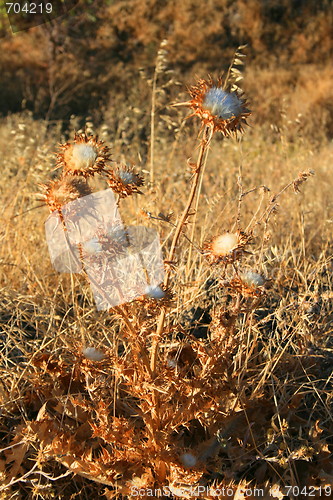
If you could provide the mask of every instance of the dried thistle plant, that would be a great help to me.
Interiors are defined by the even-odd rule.
[[[176,228],[169,253],[168,259],[171,263],[174,258],[176,247],[184,227],[188,220],[192,206],[196,197],[197,199],[195,213],[198,209],[198,202],[208,153],[212,138],[215,132],[219,131],[226,137],[234,134],[243,132],[242,124],[246,122],[246,117],[250,115],[250,111],[245,106],[245,100],[239,98],[237,94],[226,94],[221,87],[223,81],[219,78],[219,86],[214,88],[212,79],[207,80],[200,80],[198,85],[190,88],[189,92],[192,99],[187,102],[178,104],[192,107],[201,120],[201,127],[202,135],[200,139],[200,148],[197,160],[192,166],[194,173],[190,192],[186,206]],[[155,344],[152,349],[151,362],[151,368],[154,373],[156,367],[156,362],[158,351],[158,340],[162,333],[165,319],[165,311],[162,311],[159,321],[156,333]],[[165,287],[169,285],[170,271],[167,271],[164,282]]]
[[[296,191],[311,173],[303,173],[270,199],[263,209],[261,200],[246,230],[232,228],[209,239],[202,247],[185,234],[197,195],[215,133],[220,131],[225,138],[242,133],[249,111],[239,93],[227,92],[221,82],[215,87],[211,80],[201,80],[190,92],[190,105],[200,119],[199,149],[197,161],[193,163],[191,184],[183,212],[173,224],[170,213],[147,217],[171,225],[173,236],[167,254],[164,284],[147,287],[146,294],[131,302],[110,309],[107,335],[114,335],[108,348],[87,344],[84,332],[81,343],[50,353],[46,349],[31,356],[29,367],[32,387],[23,396],[37,416],[16,427],[15,438],[4,452],[6,471],[5,487],[10,489],[23,471],[22,463],[34,454],[39,468],[54,461],[71,473],[103,485],[106,498],[134,498],[143,490],[142,497],[150,497],[149,491],[166,488],[174,498],[186,498],[199,486],[204,486],[197,498],[216,498],[214,491],[229,487],[243,499],[241,488],[250,487],[256,481],[265,484],[265,494],[269,495],[266,477],[270,470],[276,484],[296,458],[310,462],[316,453],[323,460],[327,458],[326,443],[318,438],[321,431],[318,425],[308,433],[307,442],[301,448],[295,435],[304,433],[307,423],[295,414],[300,401],[293,392],[297,385],[284,383],[284,373],[293,373],[296,379],[304,376],[304,366],[292,354],[283,355],[289,340],[283,339],[282,348],[269,338],[268,350],[254,327],[255,314],[269,294],[266,286],[269,279],[248,267],[243,268],[243,262],[255,254],[257,233],[262,222],[266,225],[277,206],[277,199],[292,185]],[[144,180],[133,168],[118,163],[113,169],[106,167],[109,149],[96,138],[84,135],[75,135],[74,142],[63,146],[58,165],[64,168],[61,178],[46,185],[44,199],[51,211],[61,211],[64,204],[90,192],[85,178],[99,174],[121,199],[138,192]],[[178,304],[173,279],[180,265],[178,251],[182,238],[200,253],[204,265],[216,279],[219,299],[212,309],[206,334],[199,339],[180,321],[183,304]],[[116,232],[100,230],[96,236],[80,248],[80,255],[108,252],[113,255],[121,253],[128,243],[126,232],[121,228]],[[244,191],[239,177],[240,196],[235,225],[240,224],[242,204],[246,195],[256,190]],[[99,319],[92,327],[93,333],[99,326]],[[301,348],[306,352],[307,345],[304,339]],[[277,496],[282,495],[280,487],[276,485]]]
[[[144,180],[142,176],[136,172],[133,166],[129,167],[125,165],[120,164],[115,167],[110,171],[108,171],[106,179],[109,186],[114,192],[118,194],[120,198],[124,198],[134,193],[142,194],[138,188],[144,185]]]

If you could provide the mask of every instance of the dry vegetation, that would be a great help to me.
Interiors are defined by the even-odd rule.
[[[4,86],[18,63],[24,76],[29,66],[33,81],[40,74],[39,92],[23,78],[8,89],[8,103],[26,99],[26,110],[4,116],[0,122],[1,183],[0,236],[0,393],[1,411],[0,498],[134,498],[134,490],[169,487],[170,498],[188,498],[194,485],[208,486],[201,498],[217,498],[213,488],[231,487],[235,498],[254,498],[246,488],[263,488],[264,498],[283,498],[287,486],[305,488],[318,497],[331,497],[327,488],[333,486],[332,329],[333,170],[332,68],[324,62],[331,49],[328,27],[331,21],[328,3],[317,10],[313,2],[299,10],[289,1],[274,23],[262,2],[224,2],[210,23],[212,4],[192,20],[188,1],[175,10],[171,1],[162,6],[146,2],[117,2],[105,9],[103,18],[88,24],[99,36],[76,46],[77,53],[62,48],[74,49],[67,25],[41,28],[2,42],[17,50],[10,61],[1,53],[0,62],[5,67],[0,84]],[[243,87],[253,114],[240,140],[214,135],[209,147],[200,196],[185,224],[172,263],[166,263],[170,275],[168,300],[142,298],[106,312],[98,312],[84,274],[58,274],[51,266],[43,228],[49,209],[38,201],[38,185],[59,177],[59,170],[54,170],[56,145],[73,137],[73,132],[85,129],[111,146],[112,160],[134,162],[146,179],[141,195],[135,194],[119,202],[125,224],[153,226],[159,233],[165,257],[168,261],[174,231],[186,205],[202,138],[198,116],[184,121],[187,111],[169,104],[189,99],[183,82],[195,84],[194,72],[204,78],[208,69],[218,75],[214,37],[228,33],[234,49],[240,39],[250,43]],[[214,236],[241,230],[249,237],[229,263],[202,254]],[[167,44],[152,43],[160,26],[170,26],[174,26]],[[44,62],[35,42],[48,37],[53,56]],[[102,49],[114,52],[114,72],[102,66]],[[72,18],[69,27],[79,33],[89,20]],[[184,23],[205,39],[200,46],[191,33],[182,32]],[[93,348],[104,355],[100,361],[91,359],[85,348]],[[92,179],[93,190],[108,188],[104,179]],[[227,67],[233,50],[224,46],[223,69]],[[85,75],[88,51],[97,50]],[[283,51],[273,39],[289,40]],[[90,94],[89,115],[81,113]],[[35,52],[23,51],[24,43],[33,44]],[[109,22],[120,13],[123,25]],[[310,11],[312,18],[304,29],[302,22]],[[284,2],[269,2],[276,10]],[[287,496],[301,498],[295,489]],[[109,89],[116,73],[120,79]],[[229,26],[236,15],[234,31]]]

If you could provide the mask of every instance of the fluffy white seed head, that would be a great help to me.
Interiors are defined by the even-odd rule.
[[[212,87],[206,94],[203,101],[203,107],[210,111],[212,115],[217,116],[221,119],[225,119],[225,120],[240,116],[242,112],[242,103],[235,93],[226,93],[223,89],[216,87]]]
[[[82,170],[83,171],[88,169],[92,167],[97,159],[97,152],[95,147],[89,144],[74,144],[72,151],[72,159],[71,157],[72,162],[78,170]]]
[[[88,254],[94,255],[95,254],[102,251],[102,246],[98,239],[99,238],[92,238],[91,240],[87,241],[82,244],[84,251]]]
[[[248,271],[241,275],[243,281],[249,286],[257,287],[258,286],[263,286],[265,283],[265,278],[261,275],[258,273],[252,271]]]
[[[185,467],[189,468],[193,467],[197,464],[197,460],[195,456],[191,453],[185,453],[181,455],[180,458],[181,461],[184,466]]]
[[[146,287],[145,292],[149,297],[159,300],[164,298],[166,294],[166,292],[159,286],[152,286],[150,285]]]
[[[104,353],[93,347],[87,347],[82,351],[84,356],[88,359],[92,361],[99,361],[103,360],[105,356]]]
[[[226,255],[235,248],[237,247],[238,243],[238,237],[236,234],[232,233],[226,233],[224,234],[219,236],[214,239],[211,246],[213,254],[217,255],[218,256],[222,256]]]
[[[138,183],[139,179],[138,175],[133,172],[122,169],[119,169],[118,175],[121,180],[125,185],[132,184],[136,185]]]

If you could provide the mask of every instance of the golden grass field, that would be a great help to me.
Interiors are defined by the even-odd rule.
[[[106,311],[98,312],[84,275],[57,273],[51,266],[43,227],[49,211],[39,200],[39,186],[60,174],[55,168],[57,145],[73,139],[75,130],[96,135],[110,147],[113,161],[134,163],[146,178],[142,193],[120,200],[120,210],[125,224],[153,226],[159,233],[166,261],[175,229],[186,203],[194,176],[189,163],[198,161],[200,120],[196,116],[185,120],[187,109],[172,107],[168,96],[158,94],[159,79],[151,101],[141,109],[139,96],[130,108],[112,101],[101,124],[73,116],[65,134],[59,122],[36,119],[27,111],[2,117],[0,124],[1,181],[0,266],[0,338],[1,368],[0,389],[1,413],[0,498],[149,498],[168,487],[166,498],[303,498],[310,496],[332,498],[333,476],[332,342],[333,298],[332,277],[333,171],[332,120],[327,103],[332,93],[332,69],[318,65],[303,65],[295,78],[291,69],[246,67],[243,85],[252,114],[239,140],[214,134],[207,158],[197,210],[186,221],[170,269],[170,301],[143,299]],[[229,264],[213,264],[199,251],[212,237],[239,229],[252,236],[241,259]],[[265,278],[265,285],[258,289],[239,284],[240,277],[252,270]],[[150,122],[147,145],[139,141],[140,121],[144,115]],[[174,103],[187,100],[185,84],[179,83],[172,92]],[[105,354],[101,361],[90,360],[82,351],[90,346]],[[155,370],[150,371],[148,362],[157,341],[159,345]],[[161,312],[166,314],[160,337],[155,335]],[[95,190],[108,188],[102,178],[91,181]],[[189,488],[204,487],[199,496]],[[155,98],[157,103],[154,117],[150,110]],[[230,487],[232,495],[220,491]],[[190,245],[184,234],[196,244]]]

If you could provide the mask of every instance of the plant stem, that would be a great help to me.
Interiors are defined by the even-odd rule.
[[[155,129],[155,120],[156,98],[156,93],[157,77],[158,73],[156,67],[155,69],[153,80],[152,91],[151,115],[151,123],[150,146],[150,181],[152,185],[154,181],[154,151]]]
[[[209,146],[213,134],[207,125],[204,129],[194,175],[192,182],[191,190],[185,208],[179,221],[176,228],[167,261],[172,262],[174,258],[176,248],[180,235],[189,213],[198,188],[200,177],[204,162],[205,153]],[[154,375],[156,369],[159,341],[163,330],[166,313],[166,309],[163,308],[160,315],[156,332],[153,341],[151,356],[151,371]],[[169,285],[171,270],[171,268],[168,268],[165,275],[164,284],[165,288]]]
[[[207,161],[207,154],[204,156],[203,164],[201,170],[199,183],[196,195],[195,207],[194,212],[195,212],[193,218],[191,234],[190,239],[192,241],[194,241],[195,226],[196,224],[198,208],[199,204],[203,181],[204,174]],[[187,267],[189,270],[192,254],[192,244],[189,248],[189,252],[187,262]],[[213,129],[210,129],[210,133],[207,140],[208,144],[210,143],[213,133]],[[207,148],[207,152],[208,154],[208,148]]]

